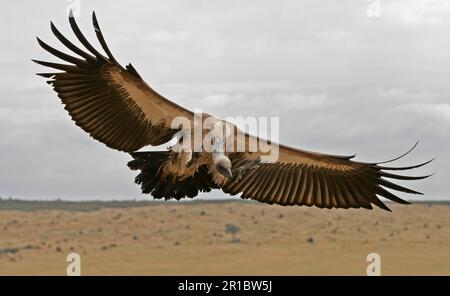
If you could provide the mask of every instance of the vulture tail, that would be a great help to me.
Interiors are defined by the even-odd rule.
[[[150,194],[155,188],[157,184],[160,180],[160,169],[170,158],[170,152],[166,151],[162,152],[135,152],[130,155],[135,159],[128,163],[128,167],[132,170],[141,170],[140,174],[137,175],[135,179],[135,183],[141,185],[141,189],[143,194]]]
[[[150,152],[137,152],[131,153],[133,160],[128,163],[128,167],[132,170],[141,170],[135,179],[135,183],[140,185],[143,194],[151,194],[154,198],[167,200],[171,199],[192,198],[198,195],[199,192],[208,192],[215,188],[219,188],[213,182],[209,174],[206,166],[200,166],[198,170],[193,176],[180,180],[176,176],[170,175],[163,176],[162,171],[163,167],[171,158],[171,152],[167,151],[154,151]]]

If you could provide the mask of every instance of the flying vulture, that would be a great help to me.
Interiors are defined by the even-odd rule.
[[[404,167],[391,167],[381,163],[367,163],[352,160],[353,156],[339,156],[307,151],[267,142],[278,149],[278,158],[270,159],[259,145],[254,149],[249,149],[251,141],[262,140],[238,129],[235,125],[206,114],[200,118],[200,123],[213,122],[209,127],[200,124],[201,136],[224,128],[225,133],[212,133],[212,149],[194,149],[192,139],[185,134],[193,133],[180,126],[172,126],[178,118],[184,118],[193,126],[199,126],[195,121],[195,113],[182,107],[160,95],[145,82],[131,64],[124,68],[116,60],[107,46],[94,12],[93,21],[95,32],[104,54],[91,45],[81,32],[72,14],[69,17],[70,26],[85,50],[81,49],[70,41],[51,23],[51,30],[56,37],[72,54],[64,53],[37,39],[41,47],[67,63],[56,63],[34,60],[38,64],[58,70],[37,74],[48,79],[48,84],[52,85],[74,122],[92,137],[111,148],[131,154],[133,160],[127,164],[131,169],[140,171],[135,180],[145,194],[150,194],[157,199],[170,199],[193,198],[200,192],[209,192],[213,189],[220,189],[231,195],[241,194],[243,199],[251,199],[270,204],[315,206],[321,208],[362,208],[371,209],[375,205],[385,210],[391,210],[380,200],[380,196],[405,205],[409,203],[395,195],[392,191],[416,194],[422,194],[396,184],[391,180],[419,180],[429,176],[410,177],[392,173],[420,167],[430,162]],[[174,139],[176,143],[165,151],[136,152],[147,145],[158,146],[169,142]],[[229,149],[229,142],[243,140],[245,144],[241,150]],[[182,145],[184,149],[173,149]]]

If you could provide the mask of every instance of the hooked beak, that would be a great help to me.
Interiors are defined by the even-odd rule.
[[[230,179],[232,179],[233,175],[231,169],[227,169],[226,172],[225,176]]]
[[[225,169],[227,170],[223,170],[223,175],[229,179],[232,179],[233,175],[231,169]]]

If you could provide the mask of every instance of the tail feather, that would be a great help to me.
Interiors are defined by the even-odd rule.
[[[157,199],[179,199],[187,197],[192,198],[198,195],[199,192],[208,192],[217,187],[213,182],[206,167],[200,166],[198,170],[193,176],[180,180],[175,175],[162,176],[162,169],[166,162],[170,160],[171,152],[167,151],[154,151],[150,152],[135,152],[130,154],[134,159],[128,163],[129,168],[133,170],[141,170],[135,179],[135,183],[140,185],[143,194],[150,194]]]

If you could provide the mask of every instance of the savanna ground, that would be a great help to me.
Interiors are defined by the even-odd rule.
[[[66,275],[66,258],[69,253],[75,252],[81,255],[81,270],[83,275],[301,275],[365,275],[367,266],[366,258],[369,253],[378,253],[381,257],[381,270],[383,275],[450,275],[450,205],[445,203],[402,205],[391,205],[392,213],[380,210],[321,210],[316,208],[271,206],[257,203],[232,201],[167,203],[145,202],[87,202],[79,203],[57,202],[22,202],[1,200],[0,205],[0,275]],[[233,224],[241,230],[234,237],[225,231],[225,224]]]

